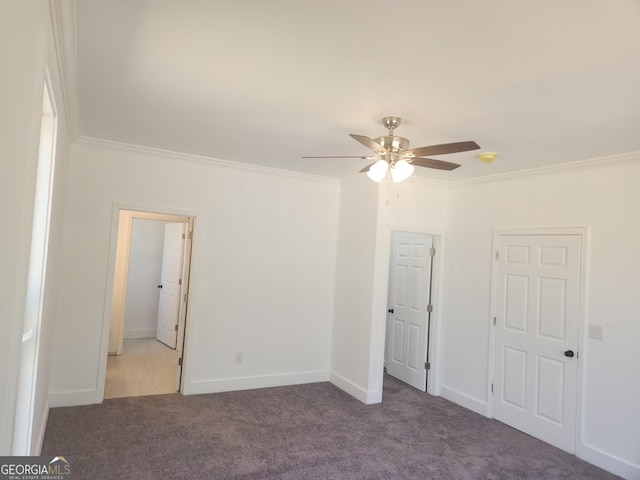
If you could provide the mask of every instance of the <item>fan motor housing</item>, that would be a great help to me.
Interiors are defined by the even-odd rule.
[[[391,152],[396,153],[400,153],[400,152],[408,149],[409,144],[409,140],[405,138],[397,136],[382,136],[375,139],[374,141]]]

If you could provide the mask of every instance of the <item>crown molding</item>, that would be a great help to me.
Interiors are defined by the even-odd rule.
[[[334,185],[339,185],[339,180],[334,178],[297,172],[281,169],[237,162],[208,157],[137,145],[83,136],[79,136],[74,145],[114,150],[129,153],[134,153],[164,158],[174,160],[183,161],[249,172],[254,172],[282,177],[285,177]]]
[[[59,79],[59,87],[62,94],[62,101],[64,113],[69,133],[70,143],[77,137],[78,130],[77,125],[78,111],[77,76],[76,29],[76,5],[75,0],[49,0],[49,8],[53,39],[53,52],[57,63],[56,67]]]
[[[462,187],[475,184],[488,183],[507,180],[524,178],[569,171],[596,168],[615,165],[640,162],[640,151],[602,157],[565,163],[518,171],[463,180],[447,182],[450,187]]]
[[[341,179],[297,172],[269,167],[243,163],[149,147],[83,136],[79,136],[74,145],[96,147],[132,153],[137,153],[183,161],[187,161],[233,169],[287,177],[336,185],[356,182],[363,177],[355,174]],[[417,176],[412,176],[404,182],[439,188],[451,188],[531,177],[562,172],[602,167],[620,164],[640,162],[640,151],[602,157],[519,171],[455,181],[446,181]]]

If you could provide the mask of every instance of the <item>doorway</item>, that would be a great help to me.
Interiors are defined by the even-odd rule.
[[[118,214],[114,274],[108,348],[104,388],[104,398],[112,398],[177,392],[181,390],[181,383],[189,283],[193,217],[169,214],[120,209]]]
[[[431,314],[433,310],[432,300],[433,260],[435,255],[434,236],[422,233],[391,231],[388,295],[387,307],[388,309],[385,345],[385,365],[387,373],[423,392],[427,392],[427,377],[430,366],[429,359],[429,349]]]
[[[550,230],[542,232],[500,233],[496,235],[494,268],[495,290],[492,402],[492,414],[494,418],[570,453],[575,453],[578,418],[578,354],[583,292],[585,232],[580,229]]]

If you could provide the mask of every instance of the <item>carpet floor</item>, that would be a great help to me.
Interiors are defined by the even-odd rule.
[[[617,477],[560,450],[498,422],[481,416],[441,398],[421,393],[386,375],[382,404],[366,406],[329,383],[323,383],[214,394],[185,396],[173,394],[105,400],[101,405],[54,408],[50,411],[42,455],[63,455],[72,462],[73,480],[132,479],[236,479],[240,480],[391,479],[613,479]]]

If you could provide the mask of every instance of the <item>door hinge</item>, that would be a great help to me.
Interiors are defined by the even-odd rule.
[[[175,326],[175,330],[177,333],[179,326],[178,328],[178,324],[176,324]]]
[[[434,257],[436,253],[436,249],[433,247],[431,247],[429,253],[431,257]]]
[[[426,370],[430,370],[431,366],[430,362],[425,362],[425,368]]]
[[[179,357],[181,358],[178,358],[178,366],[182,367],[183,363],[183,357]]]
[[[185,233],[182,233],[182,237],[180,238],[185,239],[186,237]]]
[[[491,391],[493,394],[494,390],[494,384],[491,384]]]
[[[178,281],[178,285],[182,285],[182,279],[179,279]]]
[[[427,311],[428,313],[432,313],[433,311],[433,305],[429,304],[427,307]]]
[[[194,232],[190,231],[189,230],[188,235],[189,240],[192,240],[192,233]]]
[[[495,259],[498,260],[499,260],[499,251],[496,251],[495,254]]]
[[[186,292],[184,295],[184,302],[187,302],[188,300],[188,295]]]
[[[496,323],[496,318],[494,315],[493,320],[493,324],[495,327]]]

